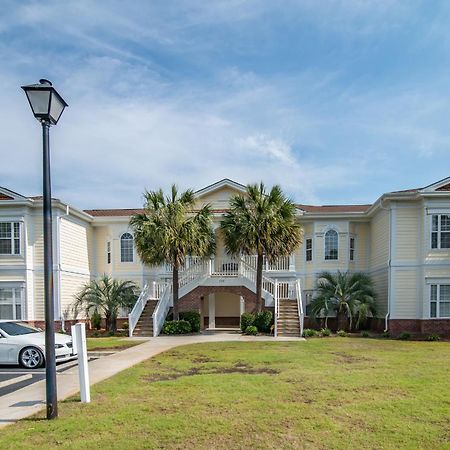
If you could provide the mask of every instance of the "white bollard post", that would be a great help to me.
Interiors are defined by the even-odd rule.
[[[90,403],[90,389],[87,352],[86,335],[84,323],[78,323],[72,327],[72,331],[75,331],[72,335],[74,343],[74,348],[76,349],[78,356],[79,381],[80,387],[80,394],[81,402],[86,403]]]

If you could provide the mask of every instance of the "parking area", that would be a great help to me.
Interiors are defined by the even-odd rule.
[[[19,366],[0,366],[0,397],[7,395],[32,384],[45,379],[45,368],[35,369],[25,369]],[[60,374],[77,366],[77,359],[63,363],[57,365],[57,374]],[[88,353],[88,360],[93,361],[102,357],[115,353],[110,351],[108,352],[94,352]]]

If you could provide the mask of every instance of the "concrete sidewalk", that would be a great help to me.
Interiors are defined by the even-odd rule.
[[[95,384],[162,352],[178,346],[200,343],[234,341],[243,342],[252,342],[267,341],[272,342],[303,341],[303,338],[276,338],[268,336],[245,336],[238,334],[221,334],[182,336],[162,336],[148,340],[142,344],[93,361],[89,363],[90,385]],[[0,428],[32,415],[45,408],[45,380],[35,383],[5,396],[0,398]],[[62,400],[79,393],[78,368],[75,367],[57,375],[58,395],[58,401]]]

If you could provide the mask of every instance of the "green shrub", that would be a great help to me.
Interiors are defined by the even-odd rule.
[[[113,331],[109,331],[108,333],[108,337],[109,336],[111,337],[115,335],[115,332]]]
[[[180,320],[183,320],[189,322],[191,326],[191,331],[194,332],[199,332],[201,327],[201,321],[200,314],[196,311],[188,311],[184,312],[180,312],[179,314]]]
[[[370,337],[370,335],[368,331],[365,330],[361,332],[361,337],[366,338]]]
[[[322,328],[320,331],[321,336],[326,337],[331,336],[332,333],[330,329],[326,328]]]
[[[411,334],[408,332],[402,332],[398,337],[398,339],[403,340],[409,340],[411,338]]]
[[[272,323],[273,315],[271,311],[266,310],[256,314],[254,320],[253,325],[256,326],[259,332],[267,333],[270,332],[270,328]]]
[[[316,330],[312,329],[304,329],[303,332],[303,337],[310,337],[317,336],[318,334],[318,332]]]
[[[124,330],[128,330],[129,328],[129,324],[127,321],[122,324],[122,329]]]
[[[98,337],[101,335],[97,332],[99,331],[95,331],[92,335],[94,337]]]
[[[440,341],[440,336],[438,334],[434,333],[427,336],[427,341]]]
[[[338,330],[337,332],[337,336],[342,337],[346,337],[348,335],[346,331],[344,330]]]
[[[248,335],[256,335],[258,334],[258,330],[256,326],[248,326],[245,330],[245,334]]]
[[[385,331],[382,333],[382,337],[385,338],[390,338],[390,333],[389,331]]]
[[[186,334],[191,332],[192,330],[191,325],[188,321],[184,320],[181,320],[177,321],[166,321],[163,326],[162,333],[167,335],[180,334]]]
[[[241,316],[241,320],[240,325],[241,331],[245,332],[248,327],[253,325],[255,320],[255,315],[251,313],[243,313]]]
[[[96,311],[94,311],[90,319],[92,328],[99,330],[101,329],[101,321],[102,319],[100,314]]]

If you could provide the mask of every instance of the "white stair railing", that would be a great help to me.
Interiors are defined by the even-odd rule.
[[[274,318],[274,337],[278,337],[278,326],[279,306],[278,287],[278,283],[275,279],[275,286],[274,293],[275,291],[274,300],[275,305]]]
[[[165,321],[171,305],[172,301],[172,283],[167,283],[152,315],[153,325],[153,336],[155,337],[159,335],[161,331]]]
[[[300,327],[300,336],[303,336],[304,324],[304,317],[303,304],[302,297],[301,284],[299,279],[297,279],[295,284],[297,301],[299,319]]]
[[[147,285],[146,283],[140,294],[132,310],[128,316],[129,332],[129,336],[132,337],[135,328],[149,298],[150,291],[148,283]]]
[[[208,263],[210,262],[204,259],[196,258],[195,262],[191,262],[191,264],[189,268],[180,272],[179,277],[178,285],[180,290],[185,286],[207,275],[208,271]]]

